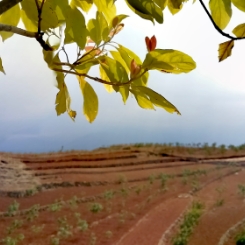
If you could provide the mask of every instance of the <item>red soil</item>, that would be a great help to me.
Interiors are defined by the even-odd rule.
[[[1,170],[0,179],[0,240],[9,237],[16,238],[18,234],[24,234],[25,238],[17,244],[47,245],[54,236],[60,239],[60,244],[85,244],[112,244],[123,245],[138,244],[157,245],[170,244],[173,237],[177,234],[183,213],[187,211],[193,200],[198,200],[205,204],[205,209],[198,223],[189,239],[188,245],[204,245],[217,244],[224,233],[232,226],[245,217],[244,202],[237,193],[239,184],[244,184],[245,171],[237,172],[242,169],[243,159],[239,159],[240,166],[229,166],[228,162],[235,161],[235,158],[227,160],[219,159],[217,163],[213,160],[205,163],[205,155],[198,151],[197,156],[189,155],[181,149],[173,149],[169,157],[159,149],[143,148],[139,151],[134,148],[125,150],[93,152],[83,152],[28,155],[1,153],[0,158],[0,166]],[[7,209],[15,200],[20,204],[19,209],[12,216],[8,217]],[[88,225],[87,230],[79,231],[79,218],[74,215],[80,213],[80,221],[85,219]],[[22,221],[24,225],[11,230],[7,230],[14,220]],[[95,213],[91,211],[93,203],[99,203],[103,209]],[[215,157],[232,156],[232,151],[221,155],[218,151]],[[60,210],[52,211],[51,209],[60,205]],[[39,205],[35,213],[33,205]],[[68,233],[62,235],[62,229]],[[208,159],[213,158],[209,154]]]

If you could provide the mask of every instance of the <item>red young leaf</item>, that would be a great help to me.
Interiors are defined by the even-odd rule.
[[[151,51],[155,49],[156,47],[157,41],[155,36],[154,34],[151,38]]]
[[[136,63],[134,59],[131,61],[130,70],[131,73],[130,76],[132,78],[138,75],[141,69],[141,67]]]
[[[156,47],[157,41],[155,36],[154,34],[151,38],[151,39],[148,37],[145,38],[145,40],[148,52],[149,52],[155,49]]]
[[[149,38],[150,37],[145,37],[145,41],[148,52],[150,51],[150,42],[151,42]]]

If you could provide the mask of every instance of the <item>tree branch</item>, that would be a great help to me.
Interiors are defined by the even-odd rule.
[[[59,72],[68,73],[66,74],[71,74],[79,76],[82,76],[101,83],[115,86],[124,86],[131,83],[135,80],[144,75],[148,70],[143,70],[145,71],[138,76],[130,79],[129,81],[121,83],[119,82],[112,82],[106,81],[97,77],[93,77],[85,73],[80,73],[68,70],[65,70],[57,68],[53,68],[52,70]]]
[[[207,9],[205,5],[202,0],[199,0],[206,13],[211,21],[216,30],[222,35],[232,40],[238,40],[245,39],[245,37],[234,37],[230,35],[229,34],[222,31],[217,25],[213,19],[211,15]]]
[[[0,15],[2,14],[14,6],[22,1],[23,0],[2,0],[0,3]]]
[[[38,33],[37,32],[33,32],[27,31],[23,29],[19,28],[18,27],[9,25],[3,24],[0,23],[0,31],[10,32],[21,35],[26,37],[33,38],[37,38]]]

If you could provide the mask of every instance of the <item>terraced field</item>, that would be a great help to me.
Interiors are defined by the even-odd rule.
[[[52,153],[46,154],[20,154],[0,153],[0,244],[28,244],[39,245],[78,244],[85,245],[100,244],[133,245],[137,244],[158,245],[216,245],[233,245],[245,235],[245,152],[228,150],[209,150],[172,147],[168,148],[160,146],[143,147],[129,146],[112,147],[89,152],[81,151]]]

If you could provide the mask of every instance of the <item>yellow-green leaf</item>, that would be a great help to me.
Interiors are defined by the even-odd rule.
[[[129,81],[129,79],[126,71],[122,64],[120,62],[109,57],[104,57],[104,58],[99,60],[100,64],[104,70],[111,82],[116,83],[116,82],[120,83],[124,83]]]
[[[77,44],[80,48],[82,51],[84,49],[87,39],[88,32],[86,28],[85,21],[83,14],[76,8],[70,8],[67,16],[66,23],[65,35],[66,35],[65,39],[65,43],[70,43],[71,39],[75,42],[77,43]]]
[[[232,48],[234,47],[234,40],[232,40],[219,44],[219,51],[218,49],[219,55],[219,62],[223,61],[225,59],[230,56],[232,52]]]
[[[164,109],[170,113],[174,113],[175,112],[180,115],[180,113],[176,107],[167,100],[161,95],[149,88],[144,86],[134,86],[131,88],[135,91],[145,95],[154,105],[160,107]]]
[[[182,2],[183,4],[184,0],[168,0],[168,2],[172,2],[171,3],[173,7],[173,8],[178,9],[180,9],[182,5]]]
[[[162,9],[160,10],[164,10],[165,6],[166,7],[168,0],[154,0],[154,2]]]
[[[132,85],[135,86],[147,86],[149,75],[149,73],[147,72],[145,73],[143,73],[145,74],[141,76],[137,79],[133,80]]]
[[[67,112],[71,119],[74,121],[75,118],[77,114],[76,111],[70,110],[67,111]]]
[[[42,16],[41,25],[41,30],[44,31],[50,28],[54,28],[58,27],[59,24],[57,16],[53,8],[52,7],[52,0],[46,0],[44,4],[42,9],[42,13],[41,18]],[[38,26],[38,14],[36,5],[35,1],[31,0],[23,0],[21,3],[22,8],[28,18],[35,23],[36,26]],[[39,5],[41,5],[41,2],[43,1],[38,0]]]
[[[116,60],[122,64],[125,69],[128,74],[130,71],[130,70],[127,63],[128,63],[128,59],[126,64],[125,60],[122,58],[122,57],[120,53],[116,51],[110,51],[111,54],[114,59],[115,60]]]
[[[245,1],[243,0],[231,0],[234,5],[240,10],[244,12],[245,12]]]
[[[27,17],[26,12],[21,9],[21,19],[24,25],[26,30],[29,31],[33,32],[37,32],[37,25],[33,22],[35,21],[33,21]]]
[[[155,109],[152,103],[148,97],[147,98],[146,94],[141,92],[141,91],[132,89],[132,90],[129,91],[134,95],[137,102],[140,107],[144,109],[153,109],[153,110]]]
[[[163,23],[163,14],[162,10],[159,6],[155,4],[153,0],[126,0],[126,2],[130,9],[142,18],[150,20],[154,23],[153,19],[154,19],[159,23]]]
[[[2,63],[2,59],[0,57],[0,71],[4,73],[5,74],[6,74],[3,67]]]
[[[138,65],[142,64],[142,62],[140,58],[132,51],[125,47],[119,44],[117,49],[125,63],[127,64],[127,65],[130,72],[131,61],[134,59]]]
[[[98,11],[103,13],[104,14],[106,19],[108,23],[111,23],[112,19],[116,16],[116,8],[114,2],[114,0],[93,0],[94,3],[97,7]]]
[[[101,12],[97,11],[96,15],[96,19],[90,19],[87,26],[89,33],[91,39],[98,45],[100,44],[102,40],[107,41],[109,33],[108,23],[107,22],[104,16]]]
[[[103,79],[105,81],[109,81],[109,79],[104,70],[102,67],[103,66],[99,66],[100,75],[101,79]],[[112,93],[114,90],[112,85],[104,84],[103,84],[107,92]]]
[[[108,24],[103,13],[98,11],[97,10],[96,18],[98,21],[100,25],[101,36],[103,41],[107,41],[108,40],[109,30]]]
[[[16,5],[8,10],[1,15],[0,16],[0,23],[2,24],[6,24],[14,26],[17,26],[19,22],[20,18],[20,7],[18,3],[17,5]],[[4,41],[9,38],[14,34],[10,32],[0,32],[3,42]]]
[[[93,0],[72,0],[70,4],[73,8],[73,6],[81,8],[83,11],[87,13],[91,8],[93,4]]]
[[[123,85],[125,86],[120,86],[118,89],[118,93],[119,91],[122,97],[123,102],[125,105],[129,95],[129,85]]]
[[[177,13],[182,9],[183,5],[183,3],[182,5],[183,0],[168,0],[168,8],[172,15],[173,15]]]
[[[122,22],[122,20],[130,16],[122,14],[120,15],[118,15],[114,17],[112,21],[111,26],[114,28]]]
[[[87,120],[91,123],[94,121],[98,113],[98,98],[94,90],[91,85],[87,82],[85,81],[83,77],[78,77],[79,82],[80,86],[83,96],[84,100],[83,105],[83,112]]]
[[[215,22],[222,31],[228,24],[231,18],[232,14],[231,4],[231,0],[210,0],[209,5],[211,12],[212,17]]]
[[[232,32],[233,32],[236,37],[245,37],[245,23],[241,24],[240,24],[234,28]]]
[[[57,82],[57,86],[59,90],[59,91],[56,96],[55,105],[56,103],[56,109],[57,115],[59,115],[65,113],[67,108],[67,102],[69,103],[69,100],[67,101],[67,93],[68,93],[66,85],[64,81],[64,74],[59,72],[56,77]],[[69,98],[69,95],[68,96]]]
[[[178,74],[183,72],[187,73],[196,68],[196,64],[194,60],[188,55],[180,51],[169,49],[163,50],[165,49],[155,49],[147,54],[142,66],[142,68],[151,70],[156,69],[161,71],[162,70],[172,73]]]
[[[52,0],[51,3],[53,9],[54,9],[58,19],[59,23],[62,23],[66,21],[66,18],[69,12],[70,8],[68,1],[69,0]]]

